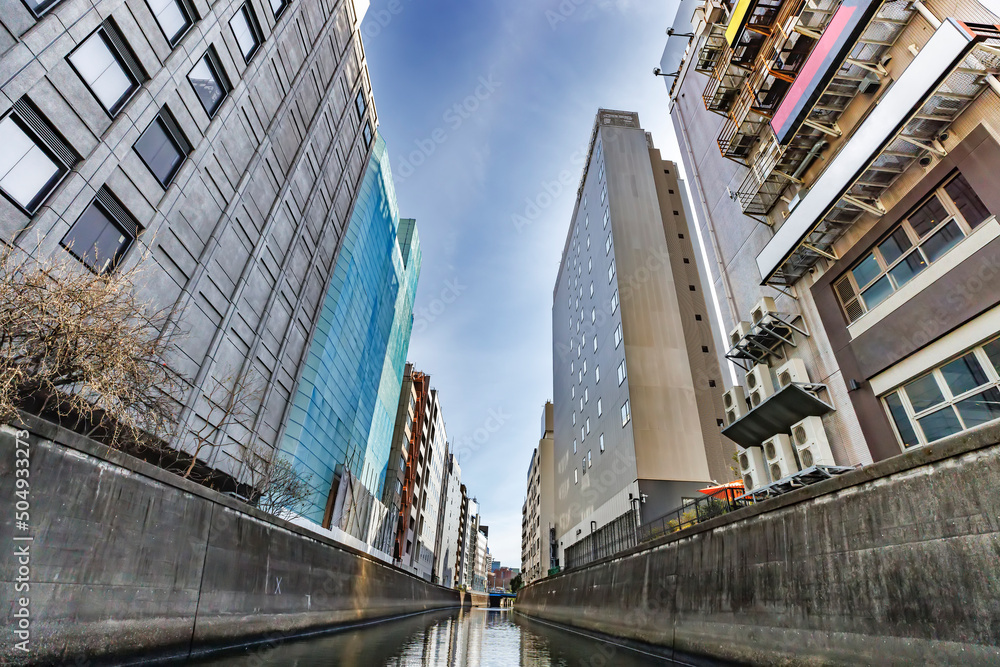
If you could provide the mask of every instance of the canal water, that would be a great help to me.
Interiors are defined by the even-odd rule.
[[[262,667],[266,666],[327,667],[567,667],[582,665],[589,667],[644,667],[682,664],[616,644],[525,618],[508,610],[458,609],[411,616],[316,636],[247,647],[239,652],[190,663],[204,667]]]

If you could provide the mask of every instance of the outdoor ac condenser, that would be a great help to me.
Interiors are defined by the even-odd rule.
[[[779,388],[783,388],[793,383],[802,384],[809,384],[810,381],[806,367],[804,363],[801,359],[793,358],[778,368],[776,372]]]
[[[758,324],[765,320],[769,315],[776,314],[777,312],[773,298],[769,297],[762,297],[751,311],[751,319],[754,324]]]
[[[742,386],[736,385],[724,393],[723,400],[726,416],[726,426],[731,425],[746,415],[748,410],[746,402],[746,398],[744,390]]]
[[[803,468],[807,468],[816,465],[825,465],[832,466],[836,465],[821,417],[813,416],[795,424],[792,428],[792,438]]]
[[[758,447],[751,447],[744,450],[740,450],[738,458],[745,492],[749,492],[753,490],[769,483],[767,471],[767,466],[760,448]]]
[[[788,435],[779,434],[763,442],[764,456],[767,463],[770,476],[775,481],[790,475],[799,470],[795,456],[795,451]]]
[[[729,337],[730,347],[734,347],[745,336],[750,333],[751,327],[750,322],[742,321],[737,324],[737,326],[730,332]]]
[[[775,392],[769,368],[766,364],[758,364],[751,369],[746,375],[746,383],[750,396],[751,409],[756,408]]]

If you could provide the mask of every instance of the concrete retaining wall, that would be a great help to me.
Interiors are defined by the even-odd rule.
[[[665,647],[680,653],[758,665],[1000,664],[1000,426],[993,425],[905,454],[700,525],[579,570],[565,572],[530,585],[519,594],[515,609],[543,619]]]
[[[28,418],[30,465],[30,529],[21,531],[15,523],[15,430],[5,426],[0,432],[0,541],[4,556],[0,558],[0,664],[71,661],[80,656],[98,658],[150,652],[181,657],[207,647],[236,644],[257,636],[284,637],[310,629],[459,605],[466,601],[459,592],[434,585],[296,525],[279,519],[44,422]],[[16,630],[21,597],[28,597],[30,616],[30,654],[17,650]],[[30,548],[29,592],[15,592],[19,566],[12,551],[27,544]],[[32,541],[14,541],[16,537],[32,536]]]

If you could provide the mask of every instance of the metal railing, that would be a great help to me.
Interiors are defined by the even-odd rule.
[[[634,511],[630,510],[595,531],[578,542],[566,548],[565,557],[567,569],[579,567],[591,562],[610,556],[630,548],[637,544],[637,515]]]
[[[751,505],[754,501],[749,498],[741,498],[744,492],[742,488],[721,489],[713,495],[695,499],[659,518],[641,525],[638,530],[638,543],[647,542],[679,531],[705,521]]]

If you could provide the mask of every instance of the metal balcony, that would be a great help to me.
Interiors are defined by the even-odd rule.
[[[695,70],[701,73],[709,75],[713,73],[722,55],[728,49],[728,44],[725,39],[725,26],[722,24],[713,24],[709,30],[704,43],[700,46],[695,63]]]
[[[885,212],[878,198],[919,159],[932,154],[943,155],[944,151],[936,139],[987,88],[986,76],[1000,66],[1000,29],[993,25],[967,24],[948,19],[939,27],[907,68],[840,149],[836,158],[818,178],[809,192],[758,256],[757,264],[765,283],[791,285],[822,258],[837,259],[832,246],[864,213],[879,216]]]

